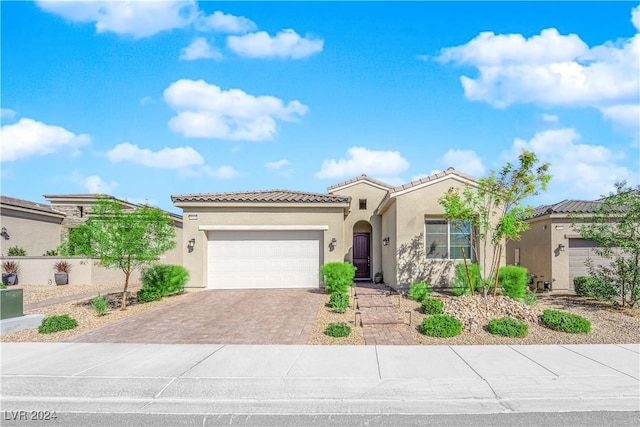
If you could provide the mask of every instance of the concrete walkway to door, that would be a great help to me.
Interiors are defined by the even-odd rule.
[[[87,332],[68,338],[66,342],[101,342],[179,344],[307,344],[323,295],[319,290],[309,289],[254,289],[250,290],[210,290],[194,291],[184,297],[174,301],[170,300],[158,307]]]

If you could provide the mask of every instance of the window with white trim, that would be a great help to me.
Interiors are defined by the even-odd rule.
[[[425,253],[427,259],[453,259],[451,260],[463,259],[462,251],[463,249],[467,259],[471,259],[471,224],[468,222],[452,221],[450,222],[443,219],[427,219],[425,222]]]

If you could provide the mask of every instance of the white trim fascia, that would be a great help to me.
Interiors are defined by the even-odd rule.
[[[358,181],[347,184],[331,189],[328,193],[330,194],[338,190],[342,190],[356,185],[364,183],[387,192],[390,191],[390,188],[377,184],[371,182],[363,179]]]
[[[325,231],[329,230],[329,225],[200,225],[198,228],[199,231]]]

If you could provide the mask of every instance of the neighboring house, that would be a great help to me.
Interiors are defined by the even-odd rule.
[[[394,187],[364,175],[329,187],[327,194],[280,190],[225,193],[172,195],[172,202],[183,210],[184,238],[183,265],[191,272],[190,287],[227,288],[266,288],[295,287],[318,288],[321,282],[319,270],[324,263],[336,261],[350,261],[357,267],[356,278],[371,280],[377,271],[383,273],[385,283],[397,289],[406,289],[414,280],[428,280],[435,286],[447,286],[453,273],[453,265],[462,259],[461,249],[471,258],[471,232],[460,232],[443,219],[443,210],[437,200],[448,190],[476,184],[474,178],[450,168],[445,171],[398,187]]]
[[[529,273],[534,276],[534,285],[539,290],[544,289],[545,282],[551,285],[552,290],[574,290],[573,279],[579,276],[588,276],[588,270],[586,264],[587,258],[591,258],[595,265],[609,264],[610,260],[599,256],[593,250],[598,247],[597,243],[584,239],[572,228],[570,215],[580,213],[588,215],[594,213],[594,209],[601,205],[600,201],[565,200],[552,205],[541,206],[533,210],[532,218],[528,220],[529,229],[523,233],[520,241],[508,241],[507,246],[507,264],[520,265],[528,269]]]
[[[128,209],[133,209],[139,205],[115,198],[109,195],[99,194],[68,194],[64,195],[43,195],[50,204],[33,202],[0,195],[0,224],[3,229],[0,233],[1,255],[6,257],[8,247],[17,246],[24,248],[28,256],[42,256],[48,251],[56,249],[66,237],[69,229],[73,228],[85,220],[91,211],[91,207],[98,197],[108,197],[119,201]],[[167,212],[175,222],[177,243],[176,248],[166,254],[163,258],[167,262],[181,264],[182,248],[181,250],[182,220],[181,216]]]

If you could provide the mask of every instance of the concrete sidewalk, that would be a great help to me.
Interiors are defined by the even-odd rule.
[[[589,411],[640,411],[640,344],[616,345],[464,346],[285,346],[52,343],[1,343],[1,402],[4,415],[9,411],[56,411],[58,415],[83,413],[160,414],[477,414]]]

